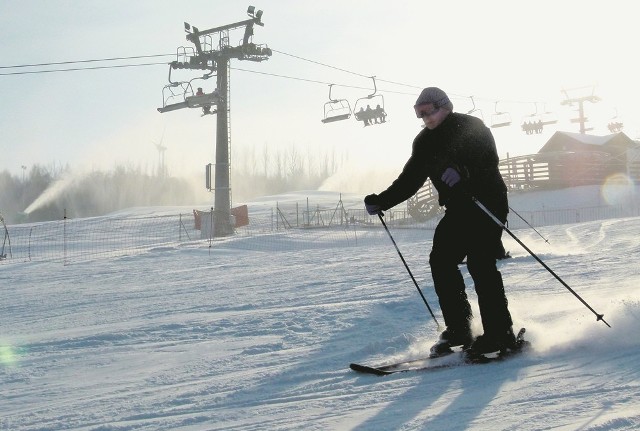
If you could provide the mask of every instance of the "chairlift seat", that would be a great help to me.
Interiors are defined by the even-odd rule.
[[[376,124],[381,124],[386,122],[387,113],[384,108],[384,96],[381,94],[377,94],[377,88],[374,75],[372,77],[374,89],[372,93],[368,95],[357,99],[354,105],[353,111],[357,121],[362,121],[365,126]],[[366,109],[362,106],[366,103],[367,107]],[[375,108],[371,108],[371,105],[375,105]]]
[[[362,112],[355,112],[354,114],[357,121],[363,121],[367,119],[369,119],[365,112],[364,111]]]
[[[512,121],[511,115],[508,112],[498,111],[497,106],[498,102],[496,102],[496,108],[495,112],[491,116],[491,128],[497,128],[509,126],[511,125]]]
[[[543,113],[541,118],[542,120],[542,124],[545,125],[550,125],[557,124],[558,120],[556,116],[556,115],[551,112],[547,112]]]
[[[358,111],[354,112],[355,117],[357,121],[362,121],[368,124],[380,124],[386,122],[387,113],[384,109],[378,105],[375,109],[362,109]]]
[[[492,115],[492,117],[491,128],[498,128],[503,127],[510,126],[512,122],[510,114],[505,112],[499,112]]]
[[[484,123],[484,116],[481,109],[473,109],[469,111],[468,110],[467,114],[475,117],[479,119]]]
[[[321,121],[325,124],[349,119],[351,115],[351,108],[349,102],[345,99],[332,99],[325,103],[324,108],[324,117]]]
[[[330,123],[349,119],[351,115],[350,113],[346,114],[343,114],[331,116],[325,118],[321,120],[323,124],[324,123]]]
[[[219,92],[215,91],[208,94],[201,95],[187,96],[185,100],[189,108],[200,108],[206,106],[217,105],[220,100]]]
[[[513,123],[510,121],[503,121],[505,122],[492,123],[491,128],[497,128],[509,126]]]
[[[189,107],[187,103],[188,102],[178,102],[180,103],[170,104],[166,105],[156,109],[161,113],[168,112]]]

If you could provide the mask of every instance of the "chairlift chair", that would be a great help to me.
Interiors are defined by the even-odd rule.
[[[216,111],[211,111],[211,106],[217,106],[221,99],[220,95],[217,89],[210,93],[195,94],[191,96],[187,96],[185,100],[189,108],[202,108],[203,112],[203,115],[207,115],[215,113]]]
[[[528,135],[537,134],[542,134],[544,127],[544,123],[541,116],[537,114],[533,114],[523,117],[521,123],[521,127],[524,132]]]
[[[545,110],[540,116],[542,123],[543,126],[556,124],[558,122],[558,118],[556,113],[549,111],[546,110],[546,103],[545,105]],[[536,114],[537,112],[537,105],[536,107]]]
[[[611,133],[617,133],[621,132],[624,126],[623,122],[613,120],[608,124],[608,128]]]
[[[537,114],[532,114],[524,117],[521,122],[521,127],[524,132],[528,135],[537,134],[542,134],[544,127],[544,123],[541,116]]]
[[[610,120],[610,121],[607,126],[610,132],[613,133],[618,133],[622,131],[624,127],[624,124],[622,120],[616,117],[615,117]]]
[[[171,81],[171,72],[172,68],[170,66],[169,77],[169,84],[165,85],[163,89],[163,107],[156,109],[161,113],[172,111],[185,108],[202,108],[204,114],[208,114],[212,113],[210,109],[212,105],[216,105],[220,99],[220,97],[217,91],[209,94],[197,95],[194,93],[192,82],[199,79],[206,80],[213,75],[215,71],[211,70],[201,77],[194,78],[189,81]],[[169,103],[169,102],[181,98],[180,102]]]
[[[161,107],[156,109],[161,113],[172,111],[188,107],[187,103],[185,100],[185,93],[188,89],[188,82],[172,82],[163,87],[162,94],[163,103]]]
[[[333,99],[331,96],[331,91],[333,84],[329,84],[329,101],[324,104],[324,115],[321,121],[325,124],[349,119],[351,115],[351,108],[349,102],[345,99]]]
[[[537,134],[541,134],[543,131],[545,123],[543,121],[542,116],[538,112],[537,103],[534,103],[535,107],[535,112],[524,117],[521,122],[521,129],[528,135]]]
[[[467,115],[471,115],[476,117],[483,121],[484,124],[484,117],[482,113],[482,109],[476,108],[475,102],[473,98],[473,96],[470,96],[471,101],[473,106],[471,110],[467,111]]]
[[[623,124],[622,118],[618,117],[617,108],[615,111],[615,116],[611,118],[607,126],[610,132],[613,133],[617,133],[621,132],[624,127],[624,122]]]
[[[509,126],[511,125],[512,121],[510,114],[507,112],[498,112],[497,107],[498,101],[495,104],[495,112],[491,118],[491,128],[497,128]]]
[[[217,88],[208,94],[200,87],[196,87],[198,91],[194,91],[193,81],[200,80],[206,80],[213,76],[214,71],[211,71],[201,77],[197,77],[190,80],[184,94],[184,98],[189,108],[202,108],[202,116],[209,115],[217,113],[217,109],[212,110],[212,107],[217,107],[222,97]]]
[[[358,99],[356,101],[353,109],[354,115],[357,121],[362,121],[365,127],[374,124],[381,124],[386,122],[387,113],[384,109],[384,96],[380,94],[377,94],[377,88],[375,80],[375,77],[371,77],[373,81],[374,87],[373,93]],[[375,104],[375,108],[370,107]],[[364,106],[366,103],[366,109]]]
[[[543,126],[544,125],[552,125],[557,123],[558,121],[557,115],[555,113],[547,111],[543,113],[541,117]]]

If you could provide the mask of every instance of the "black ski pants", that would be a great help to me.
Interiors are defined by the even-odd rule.
[[[467,267],[475,285],[484,332],[488,335],[502,333],[512,326],[512,320],[508,308],[502,277],[496,266],[497,251],[502,247],[501,240],[502,228],[471,201],[469,205],[447,211],[435,230],[432,248],[429,259],[434,285],[447,328],[454,330],[467,330],[470,326],[472,311],[465,290],[465,283],[459,267],[466,255]]]

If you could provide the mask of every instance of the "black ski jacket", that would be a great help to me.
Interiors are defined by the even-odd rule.
[[[398,178],[384,191],[378,195],[377,203],[386,210],[410,198],[423,186],[429,177],[438,192],[439,204],[450,210],[469,208],[469,195],[475,196],[479,200],[499,218],[504,221],[508,212],[507,189],[498,168],[499,159],[492,133],[478,117],[457,113],[450,113],[439,126],[432,130],[425,128],[413,140],[412,153]],[[461,174],[461,181],[452,188],[445,184],[440,177],[449,166],[455,169]]]

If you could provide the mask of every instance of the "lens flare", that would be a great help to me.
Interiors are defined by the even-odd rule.
[[[632,179],[626,175],[621,173],[608,176],[601,187],[601,195],[608,205],[627,205],[632,202],[635,194],[635,185]]]
[[[11,367],[16,366],[18,361],[18,354],[16,350],[11,346],[2,344],[0,347],[0,366]]]

